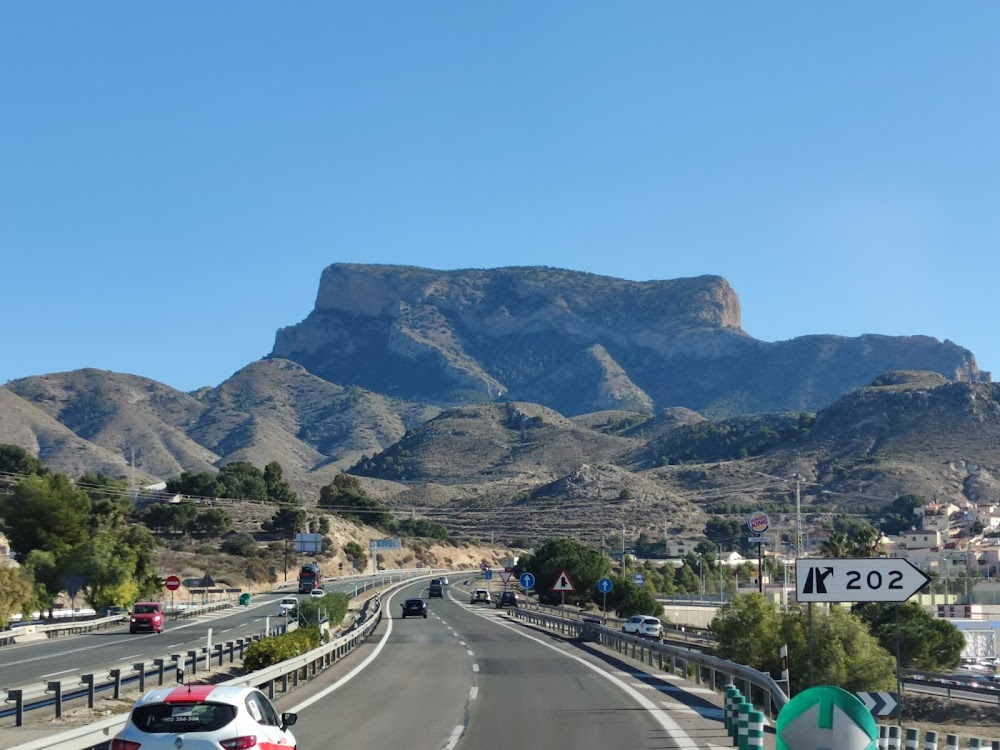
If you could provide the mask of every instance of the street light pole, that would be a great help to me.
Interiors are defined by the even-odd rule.
[[[796,561],[802,556],[802,535],[801,512],[800,474],[794,473],[795,485],[796,507],[796,524],[795,543]]]

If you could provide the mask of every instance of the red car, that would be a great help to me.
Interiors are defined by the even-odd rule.
[[[130,633],[148,632],[157,633],[163,632],[165,621],[165,612],[162,604],[158,602],[139,602],[134,605],[130,620]]]

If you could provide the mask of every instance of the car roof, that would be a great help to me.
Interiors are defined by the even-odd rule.
[[[155,689],[142,696],[134,705],[139,706],[166,703],[200,703],[207,702],[235,704],[241,703],[247,694],[257,692],[255,687],[227,685],[212,685],[190,684],[166,688]]]
[[[406,600],[405,599],[405,603],[423,603],[424,600],[421,598],[410,598]]]

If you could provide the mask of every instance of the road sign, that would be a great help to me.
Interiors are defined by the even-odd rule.
[[[606,594],[611,592],[613,589],[613,582],[608,578],[601,578],[598,582],[597,586],[599,591]]]
[[[873,716],[884,717],[893,717],[897,715],[898,711],[898,697],[896,693],[885,691],[878,692],[856,692],[857,696]]]
[[[501,579],[504,584],[507,584],[512,576],[512,572],[504,571],[499,573]]]
[[[535,584],[535,576],[529,572],[525,572],[520,576],[519,580],[520,584],[525,590],[529,590],[533,588]]]
[[[822,559],[806,558],[796,560],[796,597],[799,602],[904,602],[927,584],[931,579],[903,558],[836,558]]]
[[[175,591],[179,588],[181,584],[181,580],[176,575],[171,575],[166,578],[164,582],[165,588],[171,591]]]
[[[754,534],[762,534],[770,528],[770,519],[767,513],[760,511],[755,511],[748,517],[747,526]]]
[[[575,592],[575,588],[564,569],[552,587],[551,591],[556,592]]]
[[[645,575],[641,573],[635,573],[633,576],[633,580],[636,585],[640,586],[644,586],[645,582]]]
[[[861,701],[853,694],[837,687],[820,686],[807,689],[797,694],[779,712],[776,725],[776,750],[815,750],[820,747],[829,750],[876,750],[877,738],[877,727],[874,719]]]
[[[371,545],[372,549],[383,550],[401,549],[401,540],[397,538],[393,539],[389,538],[379,539],[372,540]]]
[[[754,535],[746,537],[748,543],[753,544],[767,544],[772,541],[771,537],[759,536]]]
[[[493,579],[493,574],[492,570],[488,569],[483,573],[483,579],[487,581],[489,581]]]
[[[422,569],[424,566],[425,565],[421,562],[417,562],[415,566],[418,569]]]

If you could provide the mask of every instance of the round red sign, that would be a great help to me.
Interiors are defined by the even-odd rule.
[[[181,584],[181,580],[176,576],[173,575],[166,578],[164,584],[167,589],[173,591],[178,589]]]

